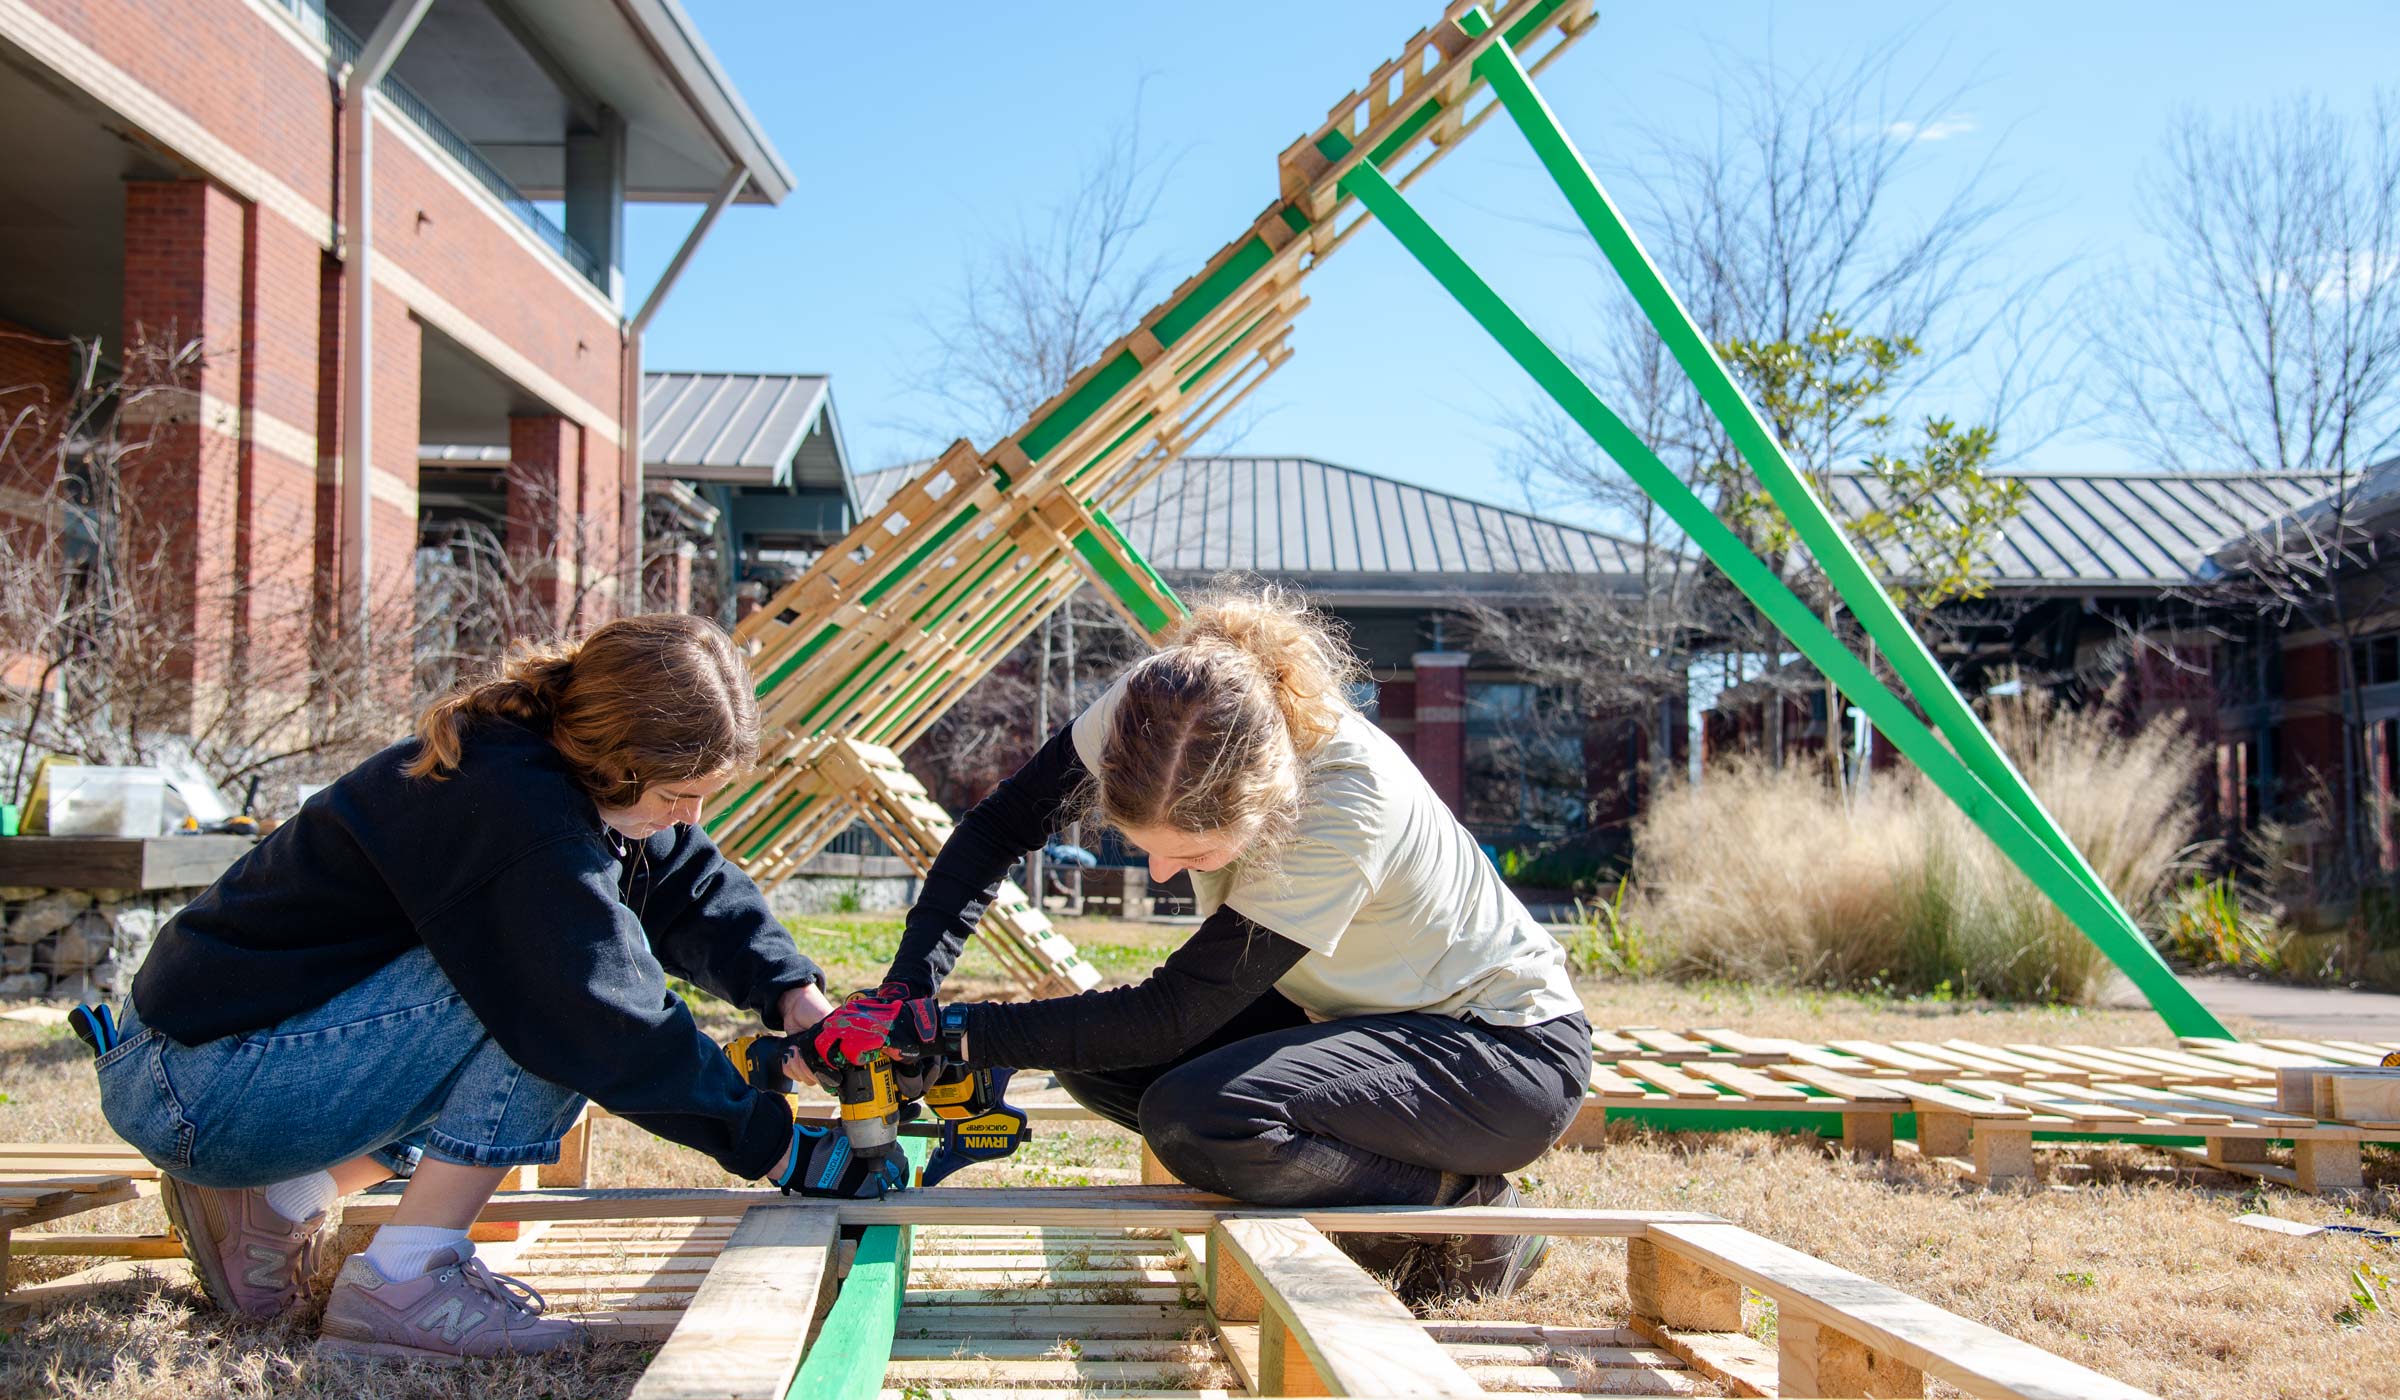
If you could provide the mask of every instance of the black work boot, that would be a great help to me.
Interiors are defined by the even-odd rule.
[[[1506,1297],[1547,1257],[1547,1236],[1368,1234],[1343,1232],[1332,1236],[1337,1246],[1368,1271],[1386,1276],[1401,1300],[1415,1309],[1453,1293],[1474,1292]],[[1505,1175],[1468,1176],[1446,1173],[1435,1206],[1492,1206],[1506,1208],[1521,1205],[1521,1196]]]

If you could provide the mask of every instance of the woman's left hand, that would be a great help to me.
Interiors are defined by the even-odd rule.
[[[783,1033],[796,1036],[811,1030],[834,1010],[834,1005],[819,986],[813,983],[803,983],[787,990],[782,996],[779,1007]]]

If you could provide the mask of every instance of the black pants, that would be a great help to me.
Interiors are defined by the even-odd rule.
[[[1103,1117],[1141,1133],[1163,1164],[1187,1184],[1259,1204],[1297,1206],[1444,1204],[1444,1173],[1483,1178],[1511,1172],[1533,1161],[1565,1131],[1586,1091],[1591,1054],[1591,1034],[1581,1013],[1530,1027],[1506,1027],[1418,1012],[1311,1023],[1296,1005],[1271,991],[1198,1046],[1168,1064],[1124,1070],[1056,1074],[1072,1097]]]

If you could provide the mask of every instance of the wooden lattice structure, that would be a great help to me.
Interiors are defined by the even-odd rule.
[[[1592,1095],[1565,1145],[1598,1145],[1610,1119],[1633,1119],[1672,1129],[1815,1126],[1860,1151],[1891,1154],[1897,1121],[1907,1117],[1920,1155],[1953,1161],[1984,1182],[2029,1176],[2036,1140],[2147,1143],[2186,1162],[2316,1192],[2357,1189],[2363,1181],[2362,1146],[2400,1143],[2400,1127],[2382,1095],[2357,1109],[2328,1094],[2295,1098],[2288,1080],[2377,1067],[2400,1043],[2188,1037],[2176,1048],[2066,1044],[1841,1040],[1820,1044],[1711,1027],[1682,1031],[1639,1027],[1596,1031]],[[2289,1144],[2290,1165],[2270,1161],[2269,1148]]]
[[[1704,1213],[1468,1208],[1260,1209],[1176,1186],[1010,1189],[930,1188],[881,1201],[796,1204],[762,1191],[534,1192],[496,1198],[486,1215],[529,1221],[530,1240],[489,1256],[574,1310],[601,1339],[665,1339],[634,1400],[910,1395],[1045,1397],[1108,1391],[1169,1395],[1699,1394],[1706,1383],[1740,1396],[1921,1395],[1932,1377],[1973,1396],[2135,1400],[2145,1392]],[[1393,1231],[1624,1239],[1628,1311],[1583,1325],[1423,1322],[1330,1241],[1334,1233]],[[1745,1331],[1744,1289],[1775,1302],[1779,1325],[1772,1345]],[[379,1224],[391,1206],[352,1203],[345,1227]]]
[[[1156,637],[1181,614],[1180,603],[1127,541],[1112,515],[1288,358],[1304,277],[1363,224],[1363,213],[1339,183],[1367,159],[1405,188],[1494,111],[1475,60],[1503,44],[1540,71],[1592,23],[1591,0],[1518,0],[1495,6],[1496,26],[1472,38],[1455,22],[1473,7],[1453,0],[1440,23],[1421,31],[1280,159],[1278,196],[1251,225],[1010,435],[984,451],[960,440],[736,629],[752,658],[765,736],[760,764],[707,824],[717,843],[764,885],[778,882],[862,817],[917,869],[929,867],[949,824],[921,793],[886,790],[898,767],[876,756],[903,751],[1079,586],[1089,580],[1143,634]],[[1092,974],[1019,891],[989,913],[1012,960],[1032,959],[1034,974],[1018,973],[1036,994],[1091,985]],[[1351,142],[1351,155],[1329,160],[1319,149],[1329,140]]]

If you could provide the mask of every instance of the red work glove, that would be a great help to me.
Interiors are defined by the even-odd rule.
[[[856,992],[815,1028],[812,1044],[820,1058],[832,1065],[859,1064],[880,1050],[897,1060],[912,1061],[940,1052],[940,1005],[931,997],[910,997],[905,984],[889,983],[873,992]]]

